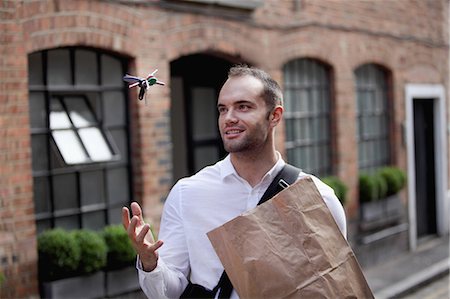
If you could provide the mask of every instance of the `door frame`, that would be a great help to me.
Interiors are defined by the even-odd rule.
[[[438,235],[443,235],[449,231],[448,224],[447,176],[447,143],[446,128],[445,89],[443,85],[437,84],[405,84],[406,132],[407,165],[408,183],[408,208],[409,230],[409,246],[411,251],[417,249],[417,230],[416,207],[415,157],[414,144],[414,120],[413,101],[416,99],[429,99],[433,101],[434,119],[435,174],[436,182],[436,223]]]

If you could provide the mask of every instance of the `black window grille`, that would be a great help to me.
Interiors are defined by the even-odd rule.
[[[38,232],[55,227],[70,229],[84,228],[99,229],[108,224],[120,223],[121,208],[132,200],[129,154],[127,90],[122,78],[126,68],[126,62],[120,58],[103,52],[87,48],[70,47],[47,50],[29,54],[29,105],[32,149],[32,168],[33,172],[35,213]]]
[[[385,70],[374,64],[368,64],[360,67],[355,71],[356,83],[357,107],[357,122],[358,160],[359,170],[362,172],[371,173],[383,166],[389,165],[391,161],[389,125],[388,92],[387,75]]]
[[[319,176],[331,175],[332,171],[331,151],[330,116],[330,77],[328,68],[323,64],[317,61],[310,59],[297,59],[286,64],[283,71],[284,75],[284,98],[286,133],[286,146],[288,161],[306,171]]]

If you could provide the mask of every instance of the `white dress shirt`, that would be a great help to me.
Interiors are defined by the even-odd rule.
[[[279,158],[276,164],[268,172],[256,186],[251,187],[249,183],[238,175],[233,166],[229,156],[213,165],[203,169],[193,176],[179,180],[171,190],[165,203],[161,221],[159,237],[164,243],[159,250],[159,258],[157,267],[151,272],[144,272],[138,260],[137,266],[141,288],[148,298],[156,299],[165,298],[178,298],[184,290],[188,283],[187,276],[192,283],[201,285],[212,290],[217,284],[224,269],[207,236],[208,232],[230,220],[257,206],[260,199],[274,178],[286,163],[277,152]],[[300,172],[299,179],[308,176],[312,178],[325,201],[343,235],[346,236],[346,220],[343,207],[335,195],[333,189],[324,184],[316,177]],[[233,290],[231,298],[238,298],[237,293]]]

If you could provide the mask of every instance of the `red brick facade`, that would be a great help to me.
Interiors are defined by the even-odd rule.
[[[212,53],[233,61],[244,61],[268,71],[282,84],[284,64],[295,58],[315,58],[330,66],[333,79],[333,96],[335,103],[335,167],[338,175],[350,188],[349,201],[346,208],[349,219],[357,218],[357,154],[355,117],[356,111],[354,69],[366,63],[376,63],[387,69],[392,76],[393,138],[395,164],[406,170],[406,149],[402,141],[402,124],[405,118],[404,87],[406,83],[424,83],[441,84],[448,90],[448,0],[413,0],[397,1],[265,0],[254,12],[175,1],[105,1],[97,0],[15,1],[1,0],[0,5],[0,251],[0,269],[6,276],[6,283],[1,287],[0,297],[38,297],[36,234],[34,214],[29,120],[27,55],[36,51],[66,46],[85,46],[106,50],[131,58],[130,70],[137,74],[144,74],[157,66],[160,80],[170,84],[170,62],[183,56],[198,53]],[[166,196],[171,184],[171,162],[170,134],[163,124],[169,125],[170,88],[156,88],[152,90],[152,110],[134,100],[130,101],[131,117],[131,139],[134,192],[134,199],[143,203],[145,214],[157,224],[161,211],[161,200]],[[284,152],[283,127],[277,134],[279,149]]]

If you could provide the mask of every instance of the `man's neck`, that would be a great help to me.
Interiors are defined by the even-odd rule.
[[[274,148],[269,151],[265,151],[257,153],[231,153],[230,155],[231,161],[235,169],[241,178],[242,177],[244,179],[253,187],[259,183],[263,177],[276,163],[278,159],[278,155]]]

